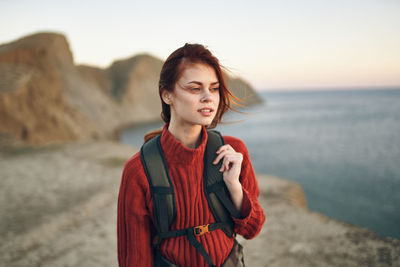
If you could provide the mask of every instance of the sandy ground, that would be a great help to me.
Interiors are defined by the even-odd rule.
[[[9,148],[0,152],[0,233],[1,237],[0,252],[0,266],[14,267],[21,266],[117,266],[116,245],[116,205],[123,162],[137,151],[133,148],[110,142],[100,143],[78,143],[40,148]],[[246,266],[400,266],[400,241],[382,237],[365,229],[336,221],[319,214],[308,211],[305,207],[301,189],[298,185],[272,176],[258,175],[261,192],[260,201],[266,213],[267,220],[259,236],[252,240],[239,239],[245,248]]]

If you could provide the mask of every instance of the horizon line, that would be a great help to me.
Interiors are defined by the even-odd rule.
[[[254,89],[258,92],[265,92],[270,91],[268,92],[279,91],[320,91],[347,90],[393,90],[400,89],[400,85],[393,85],[387,86],[381,85],[383,86],[323,86],[319,87],[313,86],[307,87],[303,86],[299,87],[282,87],[268,88],[264,88],[254,87]]]

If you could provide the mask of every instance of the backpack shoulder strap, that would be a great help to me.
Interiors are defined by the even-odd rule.
[[[168,232],[171,224],[175,218],[176,214],[175,192],[169,174],[168,169],[161,146],[160,139],[160,135],[156,136],[143,145],[141,149],[141,159],[149,183],[154,205],[154,217],[157,231],[160,233]]]
[[[230,238],[233,234],[233,221],[231,217],[240,218],[240,212],[236,210],[232,202],[227,188],[223,179],[223,174],[219,170],[223,164],[221,160],[216,166],[212,163],[216,156],[216,152],[220,146],[224,145],[224,140],[220,133],[214,130],[212,131],[208,131],[208,139],[204,159],[204,176],[205,194],[211,210],[217,222],[226,222],[229,226],[222,229]]]
[[[176,203],[174,190],[165,160],[160,141],[161,135],[153,138],[143,145],[141,149],[141,159],[149,184],[154,206],[154,216],[156,227],[158,233],[164,233],[170,231],[170,226],[175,218],[176,214]],[[224,141],[220,133],[214,130],[208,132],[208,138],[206,148],[204,155],[204,189],[207,200],[216,222],[225,223],[230,225],[222,229],[230,238],[233,234],[233,221],[231,217],[240,218],[240,212],[236,210],[230,198],[228,190],[223,180],[223,175],[219,170],[222,164],[222,160],[216,166],[212,163],[216,156],[216,152],[220,146],[224,145]]]
[[[222,173],[218,171],[221,166],[221,162],[217,165],[211,164],[215,158],[217,149],[225,143],[222,137],[217,131],[208,131],[208,139],[204,156],[204,187],[205,193],[208,203],[216,221],[215,223],[171,231],[170,226],[176,215],[176,204],[174,188],[169,175],[168,169],[160,142],[161,134],[150,140],[142,146],[140,155],[145,172],[149,183],[150,189],[154,204],[154,216],[157,232],[153,239],[152,244],[153,248],[157,248],[160,244],[162,239],[186,235],[189,242],[202,255],[209,266],[215,266],[211,258],[203,246],[195,237],[214,230],[220,229],[224,231],[227,236],[232,237],[234,234],[234,223],[230,215],[238,218],[240,214],[234,207],[223,179]],[[175,266],[162,264],[162,257],[159,251],[155,249],[156,254],[154,260],[155,266]]]

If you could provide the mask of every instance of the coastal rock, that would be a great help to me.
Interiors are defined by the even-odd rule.
[[[114,61],[107,70],[108,74],[113,86],[111,91],[112,95],[121,105],[122,109],[126,110],[130,110],[131,117],[122,124],[125,124],[150,121],[160,120],[161,106],[161,102],[158,91],[158,81],[163,62],[160,60],[148,54],[140,54],[130,58],[122,60]]]
[[[274,202],[287,203],[287,204],[305,209],[307,209],[306,198],[303,190],[301,186],[297,183],[292,181],[290,182],[281,178],[274,176],[270,175],[266,178],[259,173],[258,177],[263,177],[259,179],[260,195],[264,198],[268,199],[268,201],[272,203]]]
[[[226,78],[228,88],[230,89],[234,96],[240,99],[238,102],[239,105],[248,106],[254,105],[262,103],[262,99],[260,97],[254,90],[249,83],[244,80],[240,78],[230,77],[226,75],[227,79]]]
[[[47,143],[55,140],[60,141],[66,141],[82,139],[89,139],[93,136],[100,134],[96,127],[79,112],[66,104],[63,97],[64,86],[63,75],[74,68],[72,56],[67,42],[64,36],[57,34],[42,33],[23,38],[11,43],[0,46],[0,121],[0,131],[21,141],[29,143]]]
[[[118,60],[105,69],[84,65],[76,66],[66,38],[62,34],[52,33],[37,33],[0,46],[0,118],[1,122],[0,129],[1,136],[8,136],[20,142],[36,144],[82,140],[113,138],[118,130],[132,124],[160,120],[161,107],[158,92],[158,79],[163,61],[147,54],[141,54],[126,59]],[[261,101],[249,84],[237,78],[226,77],[233,93],[244,99],[244,104],[253,104]]]

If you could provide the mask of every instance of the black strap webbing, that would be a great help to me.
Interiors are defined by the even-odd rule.
[[[187,228],[178,230],[171,230],[167,232],[161,232],[157,234],[158,238],[163,239],[167,238],[171,238],[181,236],[186,235],[188,230],[192,230],[190,231],[195,232],[194,229],[197,227],[189,227],[191,228]],[[221,228],[226,227],[226,224],[224,223],[213,223],[208,225],[208,231],[213,231],[219,229],[223,229]]]
[[[168,168],[163,155],[160,140],[160,136],[159,136],[150,140],[141,147],[141,157],[144,168],[150,187],[151,194],[153,198],[154,206],[154,214],[157,231],[164,232],[168,231],[171,224],[175,217],[176,212],[174,187],[173,186],[169,175]]]
[[[219,132],[215,131],[208,131],[208,139],[204,159],[204,180],[206,197],[213,215],[217,222],[226,222],[229,224],[223,230],[228,237],[232,237],[233,233],[234,223],[231,217],[240,218],[240,213],[236,209],[230,199],[228,190],[223,180],[223,175],[219,170],[222,165],[222,160],[216,165],[212,164],[216,156],[216,152],[220,146],[224,145],[224,140]]]
[[[159,233],[155,236],[156,242],[153,242],[154,246],[158,246],[162,239],[168,238],[172,238],[180,236],[186,235],[189,242],[203,257],[209,266],[215,266],[210,256],[205,249],[203,245],[199,242],[197,240],[195,237],[196,233],[196,228],[199,228],[197,227],[191,227],[189,228],[177,230],[172,230],[167,232]],[[212,223],[207,226],[207,232],[213,231],[218,229],[222,229],[227,226],[226,223]]]
[[[195,237],[193,233],[193,231],[188,230],[187,233],[187,238],[190,244],[195,247],[195,248],[203,257],[209,266],[215,266],[210,256],[207,252],[204,247]]]
[[[240,218],[241,216],[240,212],[236,209],[231,200],[227,195],[225,192],[220,192],[225,190],[225,184],[222,180],[222,182],[218,182],[208,187],[208,191],[214,193],[224,206],[229,212],[232,216],[236,218]]]

